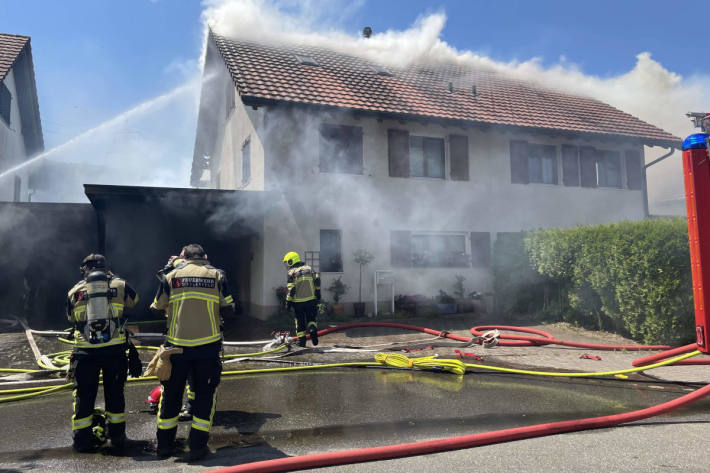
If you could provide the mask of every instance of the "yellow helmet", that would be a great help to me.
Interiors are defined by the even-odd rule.
[[[293,266],[295,264],[301,261],[300,256],[295,252],[291,251],[287,253],[286,253],[283,259],[283,263],[289,268]]]

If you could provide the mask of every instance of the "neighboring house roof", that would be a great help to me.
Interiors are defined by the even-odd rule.
[[[0,84],[4,81],[11,68],[14,72],[15,84],[17,96],[12,98],[18,102],[22,127],[22,133],[25,144],[25,149],[28,157],[44,149],[44,145],[34,71],[31,47],[31,38],[27,36],[0,33]]]
[[[630,138],[648,145],[680,146],[680,138],[595,99],[568,94],[509,77],[497,72],[458,64],[416,65],[404,68],[385,67],[391,75],[379,75],[375,68],[382,66],[359,57],[351,56],[320,47],[302,46],[274,46],[227,38],[211,33],[245,104],[255,105],[281,102],[351,109],[399,118],[420,117],[450,121],[518,127]],[[303,65],[295,54],[313,57],[319,66]],[[473,85],[478,95],[473,95]]]
[[[0,82],[2,82],[7,74],[14,64],[25,45],[30,41],[30,37],[19,35],[0,33]]]

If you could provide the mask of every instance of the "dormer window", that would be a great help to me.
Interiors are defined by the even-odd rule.
[[[372,68],[376,73],[377,75],[384,76],[388,76],[388,77],[392,76],[392,74],[388,69],[383,66],[377,65],[373,65]]]
[[[319,65],[317,61],[311,56],[295,54],[296,59],[298,60],[301,65],[305,65],[310,66],[319,67]]]

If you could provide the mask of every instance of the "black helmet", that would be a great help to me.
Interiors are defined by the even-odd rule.
[[[82,272],[87,270],[100,269],[106,269],[106,260],[104,256],[100,254],[94,254],[92,253],[84,258],[81,264],[80,268]]]

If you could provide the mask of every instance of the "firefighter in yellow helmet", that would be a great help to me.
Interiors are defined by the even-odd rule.
[[[100,374],[102,373],[106,420],[108,424],[108,433],[113,447],[122,448],[126,442],[125,427],[125,410],[124,388],[129,367],[126,351],[128,347],[124,326],[126,318],[124,310],[133,308],[139,300],[138,296],[128,283],[108,270],[104,256],[97,254],[92,254],[83,259],[80,269],[84,277],[67,293],[66,314],[73,327],[73,349],[67,378],[73,378],[74,394],[72,425],[73,448],[81,452],[91,451],[102,443],[102,439],[95,437],[92,428],[94,421],[94,405],[98,390]],[[137,370],[130,366],[131,376],[140,376],[141,367],[139,358]]]
[[[319,275],[309,266],[302,262],[298,253],[291,251],[284,256],[283,262],[288,271],[286,305],[288,310],[293,309],[295,313],[295,323],[299,346],[306,347],[306,334],[308,334],[314,346],[318,344],[317,327],[316,319],[321,296]]]
[[[182,398],[188,376],[195,396],[192,406],[192,422],[189,437],[189,460],[197,460],[210,453],[207,445],[215,407],[217,387],[220,381],[221,371],[220,355],[222,348],[221,317],[231,315],[233,311],[233,299],[229,292],[225,272],[210,265],[204,250],[200,245],[191,244],[184,247],[180,255],[184,260],[162,277],[155,300],[151,305],[151,309],[166,313],[168,330],[164,348],[171,351],[164,361],[173,365],[167,376],[161,378],[163,389],[158,412],[157,426],[158,456],[167,458],[175,452],[175,441]]]

